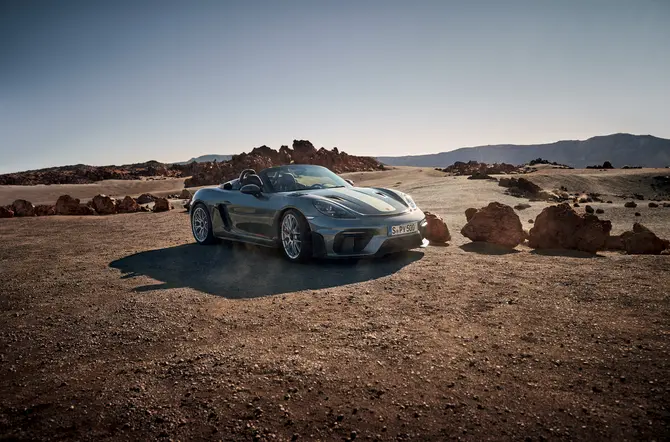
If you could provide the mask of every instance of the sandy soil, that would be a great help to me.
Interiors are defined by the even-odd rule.
[[[122,198],[127,195],[136,197],[143,193],[151,193],[158,196],[165,196],[172,193],[179,193],[184,187],[184,178],[158,178],[143,180],[107,180],[89,184],[77,184],[22,186],[0,186],[0,205],[7,205],[18,199],[25,199],[35,204],[54,204],[60,195],[67,194],[84,202],[100,193],[117,198]]]
[[[344,440],[524,440],[662,440],[669,434],[670,259],[666,256],[629,256],[606,252],[594,257],[568,252],[536,253],[523,246],[512,252],[469,242],[457,232],[464,223],[463,209],[496,200],[514,204],[523,201],[505,195],[495,183],[448,177],[432,170],[405,169],[350,176],[361,184],[395,186],[412,193],[421,207],[445,216],[455,239],[448,247],[430,247],[379,260],[288,264],[270,249],[224,245],[204,247],[193,244],[186,215],[179,211],[92,217],[54,217],[0,220],[0,438],[15,440],[56,439],[113,440]],[[633,223],[635,210],[642,212],[643,222],[668,238],[670,209],[624,209],[620,200],[604,206],[617,231]],[[543,205],[533,202],[521,219],[534,217]]]

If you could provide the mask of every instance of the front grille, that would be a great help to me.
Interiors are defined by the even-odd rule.
[[[363,229],[365,230],[347,231],[341,232],[336,235],[334,240],[333,247],[334,252],[338,254],[354,254],[362,252],[375,234],[375,230]]]
[[[392,253],[413,249],[421,246],[423,241],[420,235],[413,234],[407,236],[387,239],[376,254],[380,256]]]

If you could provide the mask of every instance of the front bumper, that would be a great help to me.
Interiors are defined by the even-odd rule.
[[[308,220],[312,234],[312,244],[314,256],[331,258],[346,257],[360,257],[379,256],[412,249],[425,245],[425,230],[426,226],[425,215],[419,209],[415,211],[393,216],[369,216],[353,220],[336,219],[325,216],[314,217]],[[389,236],[389,226],[406,224],[417,221],[419,228],[415,233],[395,236]]]

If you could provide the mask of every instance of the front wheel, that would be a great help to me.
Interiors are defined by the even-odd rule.
[[[211,218],[209,212],[204,204],[198,202],[191,210],[191,223],[193,236],[198,244],[207,245],[216,243],[217,239],[213,233]]]
[[[311,258],[312,252],[312,246],[309,226],[305,218],[296,210],[291,209],[284,213],[280,223],[280,233],[281,247],[283,254],[289,261],[296,262],[304,262]]]

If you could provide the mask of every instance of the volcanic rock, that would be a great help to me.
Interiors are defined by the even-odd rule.
[[[37,216],[49,216],[54,215],[56,214],[54,205],[38,205],[36,206],[35,207],[35,212]]]
[[[178,198],[181,199],[191,199],[192,196],[190,191],[187,189],[182,189],[181,193],[180,193]]]
[[[544,200],[553,200],[558,199],[557,195],[542,190],[539,186],[525,178],[501,178],[499,182],[499,186],[507,188],[506,193],[514,197]]]
[[[135,201],[139,204],[147,204],[152,202],[159,198],[151,194],[146,193],[141,195]]]
[[[489,164],[472,161],[464,162],[458,161],[453,164],[443,169],[437,169],[444,172],[459,176],[470,175],[475,176],[481,176],[491,174],[500,174],[523,173],[522,169],[519,167],[511,164],[501,163]],[[480,178],[471,178],[475,180]]]
[[[168,211],[172,209],[172,207],[168,199],[164,198],[157,198],[154,202],[153,212],[161,212]]]
[[[469,208],[465,210],[466,221],[470,221],[472,217],[477,211],[477,209],[475,208]]]
[[[473,241],[482,241],[512,248],[524,241],[525,237],[521,222],[519,218],[512,207],[496,202],[492,202],[487,206],[476,211],[461,231],[463,235]]]
[[[629,201],[624,204],[624,207],[629,208],[633,208],[637,207],[637,204],[633,201]]]
[[[19,199],[14,201],[12,205],[12,209],[14,213],[14,216],[19,217],[26,217],[35,216],[35,209],[34,205],[30,202],[22,199]]]
[[[14,213],[10,206],[0,206],[0,218],[12,218],[14,217]]]
[[[480,172],[475,172],[466,179],[473,180],[496,180],[496,178],[492,177],[486,173]]]
[[[234,155],[230,161],[215,163],[190,163],[184,166],[184,175],[192,176],[184,182],[186,187],[192,187],[215,184],[219,184],[237,177],[243,169],[253,169],[259,172],[263,169],[270,167],[291,164],[312,164],[324,166],[337,173],[364,171],[384,170],[384,166],[373,158],[353,156],[340,151],[336,148],[329,150],[322,148],[317,150],[308,140],[294,140],[292,150],[287,146],[282,146],[277,152],[265,145],[254,149],[249,153]]]
[[[599,209],[596,209],[595,213],[598,214],[604,214],[604,210],[601,208],[597,208]]]
[[[93,208],[89,206],[80,204],[80,200],[72,197],[68,195],[63,195],[58,198],[55,207],[55,211],[57,215],[92,215],[96,213]]]
[[[139,211],[139,206],[133,198],[129,196],[125,196],[124,199],[117,203],[116,209],[117,213],[133,213]]]
[[[438,215],[429,212],[425,212],[427,224],[426,233],[426,238],[432,243],[444,243],[451,240],[450,232],[446,224],[442,218]]]
[[[634,223],[632,232],[626,232],[621,235],[625,249],[628,254],[659,254],[670,246],[670,241],[662,239],[657,236],[650,230],[641,224],[639,223]]]
[[[568,249],[594,253],[605,248],[606,242],[612,227],[610,221],[600,221],[597,216],[589,214],[577,214],[566,202],[558,205],[547,207],[536,218],[534,227],[530,230],[529,247],[543,249]]]
[[[658,208],[659,206],[659,204],[654,202],[649,202],[648,205],[649,208]]]
[[[97,213],[104,215],[112,214],[116,213],[116,203],[114,199],[108,196],[101,194],[95,196],[92,200],[92,206]]]
[[[589,205],[586,205],[585,208],[585,212],[591,214],[593,214],[595,211],[593,207]]]

